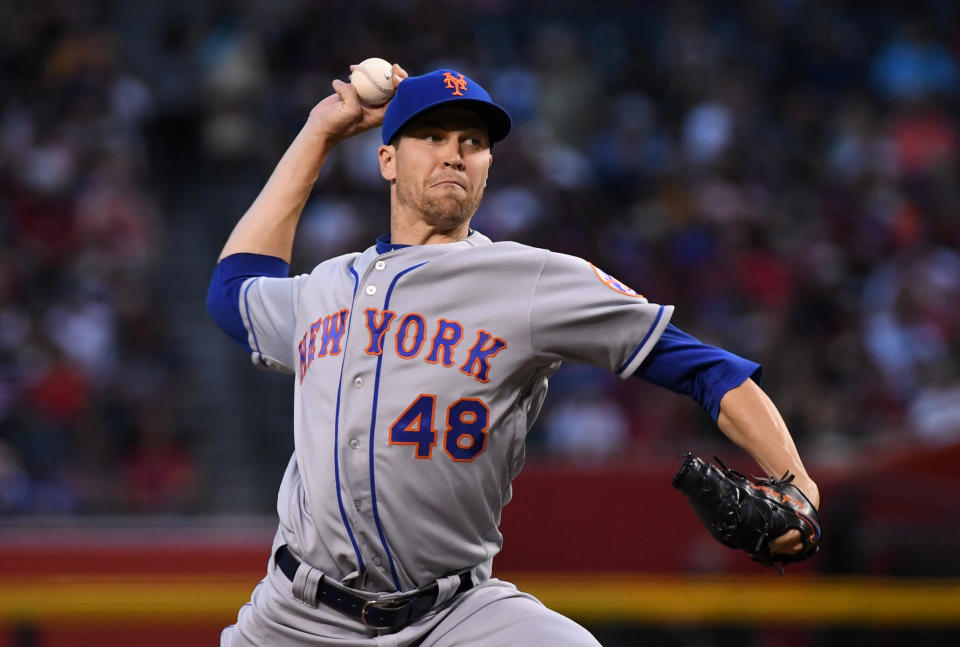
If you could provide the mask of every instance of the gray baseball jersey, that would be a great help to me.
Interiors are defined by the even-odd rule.
[[[407,247],[378,254],[376,247],[323,262],[310,273],[286,279],[262,277],[247,279],[240,292],[240,308],[255,363],[294,374],[294,453],[280,487],[278,506],[280,522],[275,547],[283,543],[313,567],[352,586],[375,591],[410,590],[454,571],[472,567],[481,580],[490,576],[492,558],[501,549],[500,515],[511,496],[511,482],[523,466],[525,438],[545,396],[548,379],[564,360],[584,361],[630,376],[652,348],[670,319],[673,307],[656,305],[582,259],[509,242],[494,243],[475,231],[461,242]]]

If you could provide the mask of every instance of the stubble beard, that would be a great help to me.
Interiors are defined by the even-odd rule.
[[[418,208],[424,222],[433,228],[443,231],[452,231],[469,222],[481,203],[484,191],[482,187],[472,198],[469,194],[460,197],[448,196],[428,196],[421,194]],[[405,192],[398,187],[400,195]]]

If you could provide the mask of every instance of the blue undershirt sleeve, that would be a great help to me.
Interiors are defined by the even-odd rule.
[[[657,343],[634,374],[647,381],[675,392],[690,396],[716,421],[719,415],[721,398],[730,390],[742,384],[749,378],[759,383],[762,376],[762,366],[723,349],[705,344],[670,323],[664,331]]]
[[[208,312],[213,320],[242,348],[248,352],[252,351],[248,341],[248,334],[240,316],[239,293],[242,285],[248,278],[262,276],[286,278],[289,273],[289,264],[281,258],[266,255],[247,253],[238,253],[223,258],[215,268],[209,285],[206,303]]]

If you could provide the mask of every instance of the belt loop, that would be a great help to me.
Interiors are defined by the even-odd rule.
[[[451,575],[438,579],[436,582],[438,586],[438,594],[435,602],[435,606],[439,606],[454,596],[461,582],[459,575]]]
[[[324,576],[319,570],[313,568],[305,562],[300,562],[299,566],[292,584],[292,592],[295,598],[314,608],[318,607],[317,593],[318,595],[319,585]]]

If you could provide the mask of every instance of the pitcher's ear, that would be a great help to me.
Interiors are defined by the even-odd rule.
[[[378,150],[378,154],[381,176],[388,181],[392,181],[396,179],[395,161],[396,157],[396,147],[392,145],[381,145]]]

